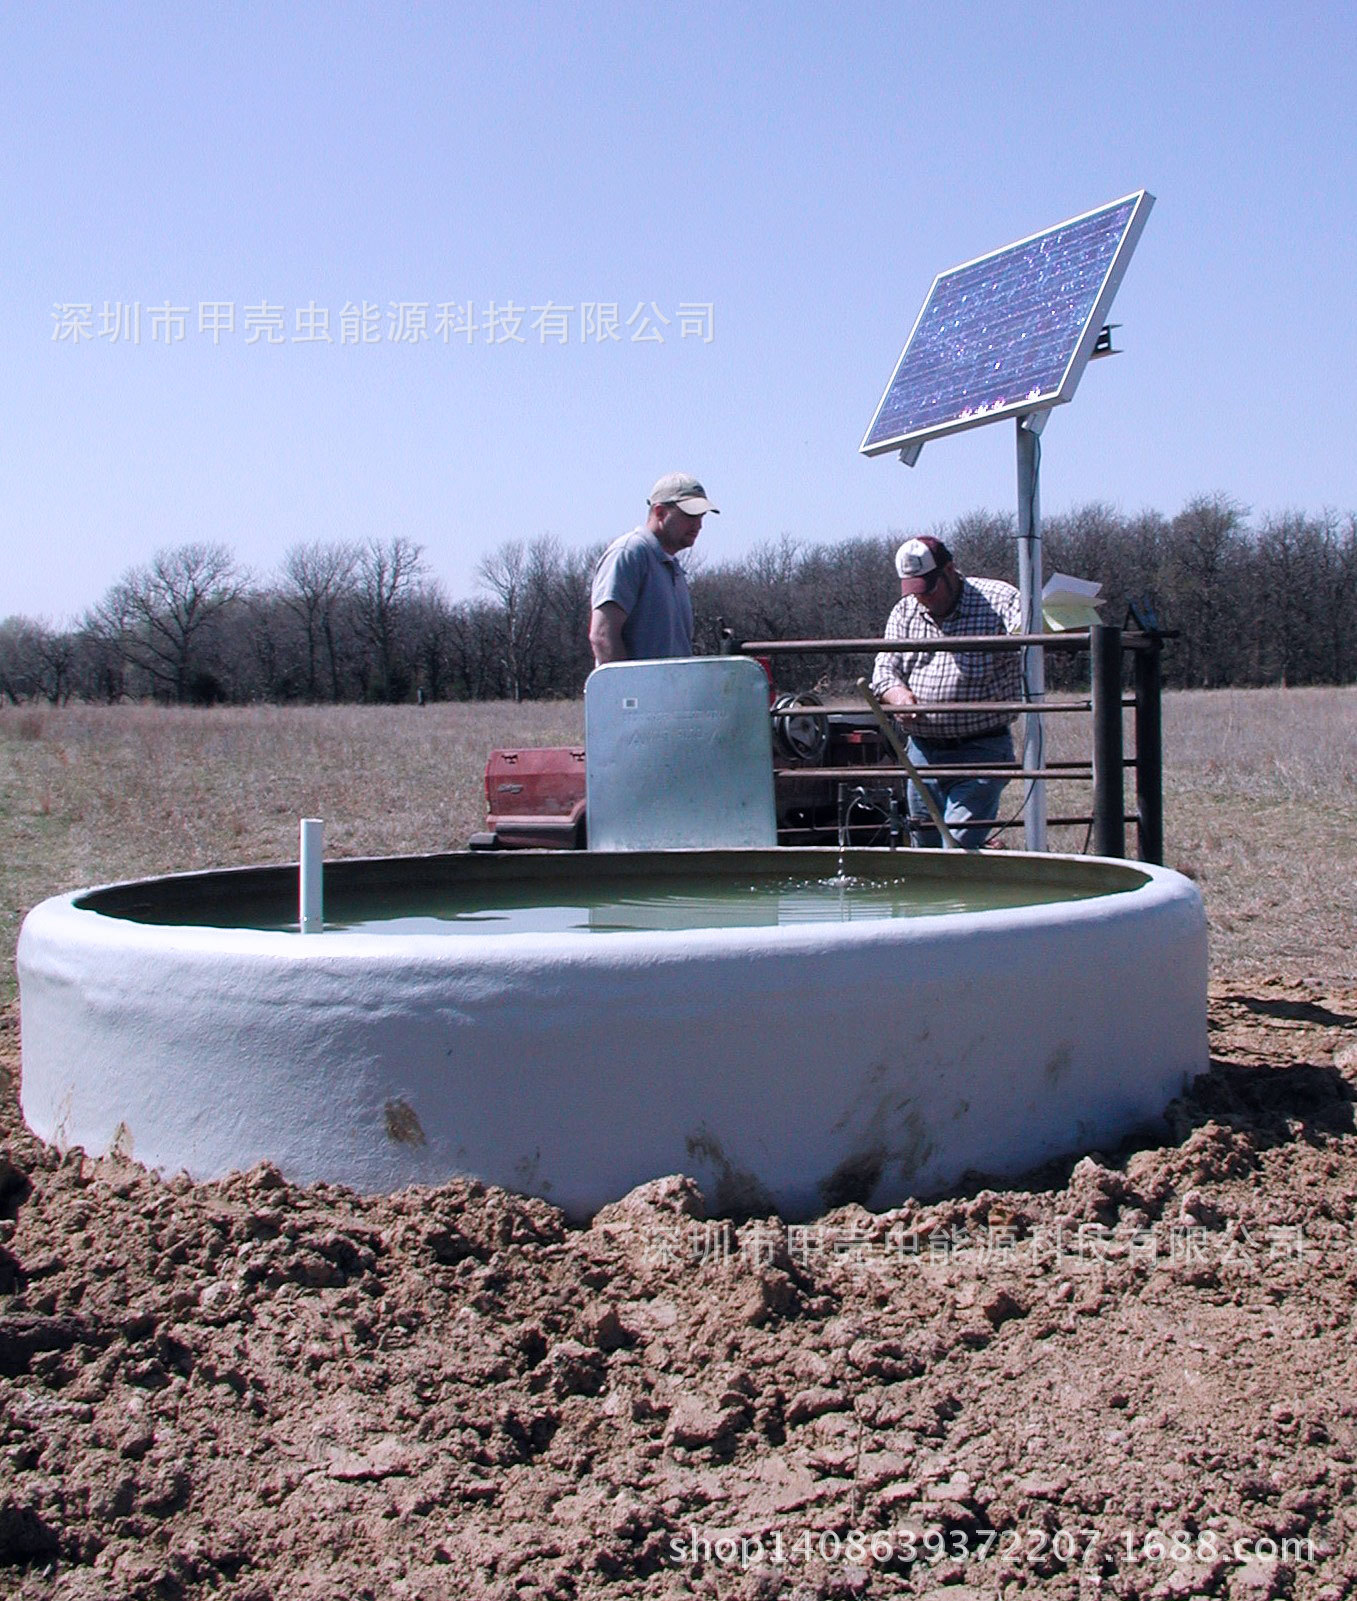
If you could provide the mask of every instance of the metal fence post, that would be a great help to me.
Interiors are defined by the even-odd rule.
[[[1163,865],[1164,848],[1162,763],[1161,639],[1150,632],[1143,647],[1135,651],[1135,733],[1138,846],[1140,860]]]
[[[1124,798],[1124,753],[1123,748],[1121,668],[1122,656],[1121,629],[1097,622],[1090,627],[1090,644],[1093,732],[1093,848],[1095,855],[1121,858],[1125,856]]]

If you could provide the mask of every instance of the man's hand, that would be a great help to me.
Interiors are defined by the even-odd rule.
[[[884,706],[893,707],[912,707],[918,705],[917,698],[909,688],[903,685],[898,685],[888,688],[877,697]],[[903,722],[911,719],[902,719]]]

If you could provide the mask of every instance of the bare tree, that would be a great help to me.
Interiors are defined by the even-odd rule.
[[[588,639],[588,630],[591,612],[591,581],[604,547],[601,542],[584,549],[560,553],[548,589],[548,616],[544,625],[546,641],[544,672],[547,688],[554,694],[578,695],[594,665]]]
[[[497,615],[494,607],[487,601],[464,601],[450,608],[446,621],[446,644],[451,687],[455,695],[475,700],[498,698],[503,692],[498,673],[495,646]]]
[[[986,576],[1016,583],[1018,564],[1016,519],[1013,514],[974,510],[958,517],[949,529],[939,528],[934,531],[948,546],[963,571],[976,576]]]
[[[111,701],[151,693],[163,698],[404,699],[419,685],[430,695],[479,699],[577,694],[591,667],[586,638],[594,550],[563,550],[551,536],[509,543],[480,563],[481,598],[454,602],[426,578],[422,547],[403,535],[365,544],[297,544],[286,553],[276,582],[254,593],[224,546],[193,544],[158,553],[150,565],[130,569],[76,628],[66,634],[24,617],[0,621],[0,700],[87,698]],[[1097,502],[1046,519],[1047,565],[1103,582],[1106,620],[1120,623],[1128,600],[1148,600],[1174,639],[1164,658],[1165,682],[1175,687],[1258,683],[1347,683],[1357,679],[1357,514],[1278,512],[1251,528],[1242,509],[1220,495],[1191,500],[1172,520],[1153,510],[1128,516]],[[740,638],[877,638],[899,593],[892,557],[906,531],[895,529],[838,541],[788,535],[729,562],[694,565],[691,577],[699,650],[718,650],[718,617]],[[973,512],[937,528],[969,575],[1013,577],[1015,537],[1012,515]],[[854,669],[843,658],[797,658],[786,666],[787,687],[840,687]],[[1066,667],[1047,663],[1054,684]]]
[[[99,619],[128,662],[147,672],[154,685],[182,703],[202,688],[194,677],[204,637],[217,617],[241,596],[246,579],[228,548],[220,544],[193,543],[157,552],[149,566],[131,569],[113,587],[98,610]]]
[[[0,623],[0,693],[13,704],[37,698],[41,691],[41,677],[39,645],[39,625],[24,616],[11,616]]]
[[[1165,587],[1172,604],[1172,616],[1164,620],[1180,631],[1175,665],[1186,687],[1217,687],[1234,682],[1238,658],[1242,561],[1247,545],[1241,509],[1224,496],[1194,498],[1172,521],[1167,536],[1164,570]]]
[[[790,637],[799,610],[800,586],[798,582],[802,551],[801,543],[785,533],[777,540],[754,547],[742,564],[748,589],[747,611],[757,635],[771,639]]]
[[[117,703],[128,694],[128,662],[122,648],[123,635],[132,626],[121,606],[121,597],[116,586],[100,604],[89,609],[78,628],[80,693],[85,698],[111,704]]]
[[[435,701],[444,697],[452,670],[451,609],[441,584],[436,581],[422,587],[407,603],[407,625],[413,658],[419,681],[419,693]]]
[[[560,564],[559,546],[552,536],[543,536],[529,543],[510,541],[480,563],[476,573],[482,585],[498,599],[497,639],[510,697],[517,702],[533,692],[541,630],[547,612],[552,576]]]
[[[1357,674],[1357,514],[1349,513],[1345,525],[1340,527],[1337,516],[1330,512],[1325,518],[1326,542],[1328,549],[1322,613],[1327,644],[1321,659],[1320,681],[1332,683],[1351,683]]]
[[[79,649],[78,635],[69,630],[55,630],[39,624],[35,645],[39,661],[40,685],[43,695],[54,705],[63,703],[71,697]]]
[[[1257,535],[1247,587],[1256,644],[1255,678],[1285,685],[1344,682],[1352,677],[1354,603],[1357,597],[1357,541],[1351,516],[1345,536],[1333,512],[1318,517],[1291,511],[1266,517]]]
[[[235,614],[229,637],[213,660],[223,682],[223,692],[232,700],[264,700],[275,703],[290,702],[306,697],[304,646],[300,622],[276,589],[264,589],[244,596]]]
[[[323,648],[328,669],[330,699],[336,703],[340,698],[337,631],[338,618],[343,602],[352,597],[354,574],[360,558],[359,547],[350,543],[326,544],[315,542],[292,546],[285,555],[281,570],[284,584],[280,595],[285,606],[298,618],[303,630],[306,647],[306,698],[312,701],[319,700],[318,659]]]
[[[399,627],[402,608],[425,571],[422,545],[402,535],[394,535],[383,541],[371,540],[358,552],[353,603],[359,633],[373,653],[376,668],[375,681],[369,680],[369,693],[381,700],[400,700],[408,690],[408,669],[403,671],[399,659]]]

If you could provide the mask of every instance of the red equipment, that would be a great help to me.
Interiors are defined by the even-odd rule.
[[[487,832],[471,836],[470,849],[540,848],[555,849],[582,849],[585,844],[585,750],[583,746],[492,751],[486,768]]]
[[[806,707],[806,717],[774,716],[773,739],[779,843],[831,843],[838,837],[845,785],[843,772],[827,775],[817,769],[858,769],[870,780],[872,767],[890,758],[871,717],[844,713],[814,714],[814,696],[776,697],[772,710]],[[492,751],[486,769],[487,829],[469,840],[470,849],[488,850],[525,848],[582,849],[587,845],[585,749],[572,747]]]

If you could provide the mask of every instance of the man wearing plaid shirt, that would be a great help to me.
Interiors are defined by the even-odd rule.
[[[930,703],[1012,703],[1023,698],[1020,653],[1016,651],[884,652],[877,657],[871,686],[885,706],[918,706],[921,711],[907,719],[910,759],[917,767],[971,765],[990,767],[1015,761],[1011,727],[1017,713],[984,709],[926,712]],[[932,535],[906,540],[895,556],[903,594],[887,621],[884,637],[889,640],[923,640],[960,635],[996,635],[1022,631],[1019,590],[1000,580],[967,578],[958,572],[946,545]],[[928,785],[959,845],[977,850],[986,843],[1006,779],[963,776],[928,779]],[[911,834],[916,845],[937,846],[940,842],[917,786],[907,786]]]

